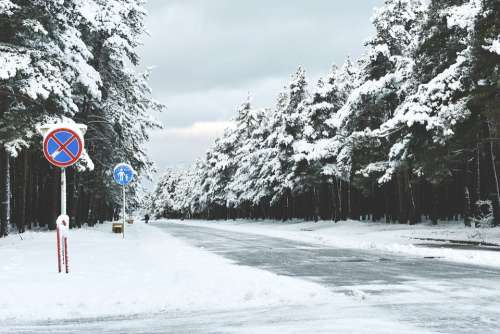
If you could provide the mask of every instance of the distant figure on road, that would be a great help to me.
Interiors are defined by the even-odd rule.
[[[150,218],[149,214],[146,214],[144,218],[146,224],[148,224]]]

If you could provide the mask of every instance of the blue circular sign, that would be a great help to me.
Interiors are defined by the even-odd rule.
[[[67,128],[57,128],[46,135],[44,142],[44,154],[47,160],[54,165],[62,168],[71,166],[79,160],[83,150],[83,142],[78,133],[71,129]]]
[[[135,174],[134,171],[130,165],[124,163],[120,163],[114,168],[113,173],[113,177],[116,182],[120,185],[124,186],[129,184],[133,179]]]

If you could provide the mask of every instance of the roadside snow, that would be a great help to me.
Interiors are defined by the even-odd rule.
[[[500,251],[489,251],[485,248],[480,250],[455,249],[442,244],[443,247],[426,247],[422,244],[438,245],[430,241],[417,240],[414,238],[427,238],[477,241],[495,243],[500,243],[500,228],[483,229],[473,228],[467,228],[458,222],[442,223],[436,226],[428,224],[409,225],[363,222],[350,220],[337,223],[331,221],[311,222],[294,221],[290,222],[270,221],[232,220],[228,221],[171,221],[181,224],[209,227],[238,232],[251,233],[343,248],[384,251],[404,255],[422,257],[435,257],[450,261],[487,266],[500,267]]]
[[[327,289],[316,284],[277,275],[257,269],[235,265],[221,257],[190,246],[152,227],[141,223],[127,226],[125,240],[118,234],[112,234],[110,223],[98,226],[71,231],[69,238],[70,274],[57,274],[56,269],[55,232],[30,232],[23,234],[24,241],[14,234],[0,241],[0,322],[92,317],[159,312],[231,309],[322,303],[332,298],[341,304],[349,298],[339,295],[334,295]]]

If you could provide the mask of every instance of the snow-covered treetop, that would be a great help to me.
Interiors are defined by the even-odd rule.
[[[495,54],[500,55],[500,35],[498,35],[496,39],[490,39],[486,40],[486,45],[484,45],[484,49],[485,49],[492,53],[497,53]]]

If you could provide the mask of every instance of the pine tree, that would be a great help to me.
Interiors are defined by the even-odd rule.
[[[293,200],[292,196],[296,186],[293,170],[293,146],[295,142],[301,139],[304,125],[304,103],[308,95],[307,88],[307,83],[305,77],[305,72],[300,66],[278,99],[277,107],[275,112],[271,114],[270,125],[271,129],[270,134],[266,141],[266,146],[270,149],[268,159],[263,166],[262,169],[267,177],[267,185],[273,195],[271,202],[282,201],[285,214],[283,215],[285,219],[289,218],[293,209]]]
[[[78,227],[84,222],[95,223],[111,216],[117,204],[118,192],[111,182],[110,171],[117,161],[129,161],[139,173],[150,171],[153,164],[147,159],[143,146],[148,138],[148,130],[160,126],[147,114],[151,110],[160,110],[164,107],[153,100],[147,82],[147,75],[136,74],[133,67],[138,64],[137,47],[145,31],[143,23],[145,15],[142,1],[130,0],[49,1],[3,0],[0,7],[0,94],[0,125],[3,130],[0,136],[0,153],[2,157],[3,197],[13,202],[2,210],[2,216],[7,218],[12,210],[12,221],[20,231],[36,223],[53,227],[58,208],[56,202],[57,188],[52,186],[58,171],[43,160],[37,128],[39,124],[61,122],[80,122],[89,124],[86,139],[88,153],[76,167],[68,170],[69,210]],[[15,173],[8,175],[7,161],[14,167]],[[118,151],[124,155],[111,154]]]

